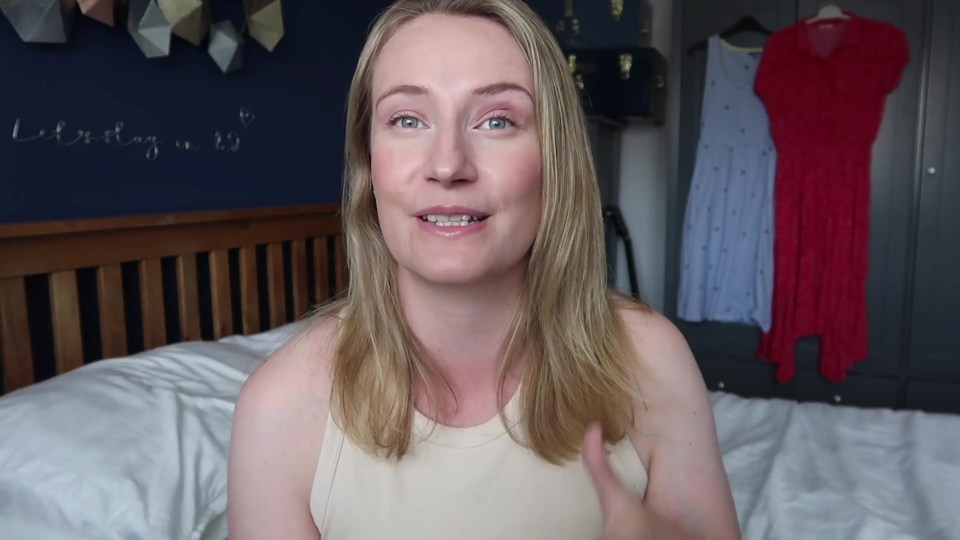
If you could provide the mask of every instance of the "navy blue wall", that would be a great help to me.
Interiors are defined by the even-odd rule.
[[[175,37],[169,58],[146,59],[126,32],[78,15],[70,43],[62,45],[23,44],[7,20],[0,20],[0,220],[6,222],[331,202],[340,201],[345,95],[370,19],[388,2],[377,0],[331,2],[324,0],[283,0],[286,34],[272,54],[249,37],[244,49],[245,65],[239,72],[223,76],[205,51]],[[162,141],[155,160],[146,159],[147,146],[96,143],[63,147],[53,141],[15,142],[12,136],[16,119],[20,119],[19,139],[36,135],[39,129],[53,130],[58,121],[65,121],[64,139],[82,129],[101,135],[121,120],[125,124],[121,137],[156,136]],[[238,28],[243,24],[240,0],[213,0],[214,20],[231,19]],[[235,131],[241,136],[238,152],[215,150],[216,131]],[[256,117],[245,129],[239,118],[240,107],[247,107]],[[176,140],[189,140],[201,149],[192,153],[176,149]]]

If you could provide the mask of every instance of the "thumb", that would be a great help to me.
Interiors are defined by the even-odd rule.
[[[595,421],[588,426],[585,435],[582,453],[584,464],[590,476],[598,495],[601,507],[606,517],[612,508],[612,504],[623,489],[622,485],[610,466],[605,452],[601,425]]]

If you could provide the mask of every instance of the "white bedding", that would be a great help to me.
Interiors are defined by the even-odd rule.
[[[238,390],[251,371],[299,328],[290,325],[254,336],[172,345],[121,359],[102,361],[0,398],[0,540],[121,540],[226,539],[226,459],[233,405]],[[960,416],[795,403],[778,400],[745,399],[718,392],[711,395],[722,449],[746,539],[960,539]]]
[[[226,539],[226,459],[234,401],[241,385],[257,365],[296,331],[298,325],[291,325],[249,337],[231,337],[218,342],[186,342],[156,349],[125,358],[100,361],[0,398],[0,540],[81,540]]]
[[[960,539],[960,416],[884,409],[868,409],[778,400],[746,399],[729,394],[711,394],[726,469],[732,486],[744,537],[750,539],[872,540],[905,539]]]

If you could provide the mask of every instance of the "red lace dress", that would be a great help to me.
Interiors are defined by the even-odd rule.
[[[762,336],[758,355],[779,365],[776,376],[781,383],[790,380],[795,372],[795,342],[802,336],[819,335],[821,339],[820,371],[827,380],[841,382],[852,365],[868,355],[866,291],[869,238],[870,169],[873,143],[880,127],[886,96],[897,86],[910,54],[904,34],[895,26],[846,12],[850,19],[828,19],[811,23],[805,20],[774,34],[767,40],[754,88],[768,109],[773,139],[778,152],[775,200],[774,282],[771,331]]]

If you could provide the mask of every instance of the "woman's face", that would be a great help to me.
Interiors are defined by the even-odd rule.
[[[385,43],[374,66],[372,88],[371,165],[379,222],[387,245],[399,266],[398,271],[429,282],[449,285],[474,283],[522,272],[539,223],[541,192],[541,165],[532,71],[521,51],[509,33],[497,23],[480,18],[425,15],[406,23]]]

